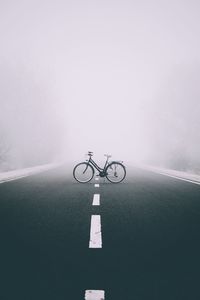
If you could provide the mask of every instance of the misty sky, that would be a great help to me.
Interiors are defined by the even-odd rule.
[[[53,159],[59,157],[70,159],[81,159],[88,150],[94,151],[97,157],[103,157],[103,153],[111,153],[116,158],[131,161],[160,156],[167,149],[181,149],[189,144],[189,152],[191,156],[197,151],[199,123],[198,118],[200,112],[199,101],[200,92],[198,79],[200,74],[200,21],[199,17],[200,1],[160,1],[156,0],[118,1],[61,1],[27,0],[11,1],[0,0],[0,34],[1,38],[0,59],[0,115],[1,135],[6,137],[12,147],[13,157],[20,161]],[[185,146],[182,141],[186,141],[193,132]]]

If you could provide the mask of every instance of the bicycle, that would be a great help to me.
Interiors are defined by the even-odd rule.
[[[103,155],[107,157],[105,164],[103,168],[99,167],[96,162],[92,159],[93,154],[94,153],[90,151],[86,154],[90,157],[84,162],[79,163],[74,167],[73,172],[73,177],[80,183],[86,183],[92,180],[93,176],[94,178],[95,169],[99,172],[98,176],[107,178],[107,180],[113,183],[118,183],[122,181],[123,181],[126,176],[126,169],[122,162],[120,161],[114,161],[110,162],[108,161],[111,156],[112,155]]]

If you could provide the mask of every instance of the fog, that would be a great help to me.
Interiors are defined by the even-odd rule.
[[[0,0],[0,34],[1,38],[0,59],[0,170],[6,170],[62,160],[74,162],[83,159],[87,150],[94,151],[96,160],[102,160],[104,153],[112,154],[114,159],[122,159],[128,164],[142,162],[185,170],[200,171],[199,151],[200,147],[200,87],[199,83],[200,73],[200,23],[199,19],[200,3],[196,1],[121,0],[117,1],[46,0],[12,1]]]

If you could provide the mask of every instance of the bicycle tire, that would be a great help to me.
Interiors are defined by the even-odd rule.
[[[107,166],[106,171],[106,176],[107,180],[113,183],[118,183],[122,182],[125,179],[126,175],[126,170],[125,166],[121,163],[117,162],[112,162]]]
[[[92,180],[92,179],[94,175],[94,171],[93,167],[89,164],[85,162],[83,162],[76,165],[73,170],[73,176],[77,182],[78,181],[80,183],[86,183]]]

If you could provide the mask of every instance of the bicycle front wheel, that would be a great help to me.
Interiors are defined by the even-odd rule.
[[[90,181],[93,178],[94,174],[94,170],[91,165],[85,162],[81,163],[80,163],[74,167],[73,174],[74,178],[80,183],[86,183]]]
[[[106,177],[110,182],[114,183],[118,183],[124,180],[124,179],[126,175],[126,170],[123,164],[116,162],[112,162],[107,166],[106,173]]]

